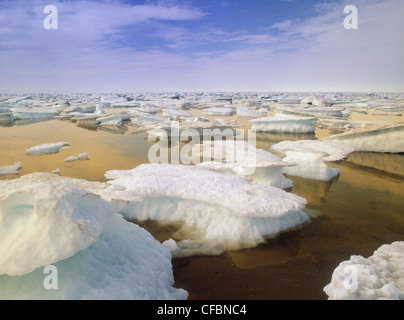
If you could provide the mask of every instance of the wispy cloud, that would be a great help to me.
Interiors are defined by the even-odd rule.
[[[133,91],[204,90],[361,90],[369,89],[380,90],[404,88],[404,63],[402,57],[404,53],[403,29],[404,3],[400,0],[355,0],[359,13],[359,30],[345,30],[343,26],[345,1],[323,2],[313,7],[312,17],[289,17],[260,28],[243,28],[234,23],[225,26],[208,8],[197,1],[185,1],[173,0],[140,2],[136,5],[117,0],[109,1],[68,0],[54,3],[59,11],[59,30],[45,30],[42,23],[45,16],[43,9],[49,1],[0,1],[0,82],[2,91],[31,90],[100,91],[111,90]],[[228,5],[225,10],[235,10],[234,5]],[[229,4],[225,0],[221,5]]]

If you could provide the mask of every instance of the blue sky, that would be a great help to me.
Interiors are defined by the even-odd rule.
[[[351,0],[320,1],[276,0],[150,0],[126,1],[122,0],[102,1],[83,0],[45,1],[28,0],[0,1],[0,92],[87,92],[254,91],[404,91],[404,0]],[[346,15],[342,11],[347,4],[356,5],[359,13],[359,30],[346,30],[343,25]],[[45,18],[44,7],[51,4],[58,8],[58,30],[46,30],[42,24]]]

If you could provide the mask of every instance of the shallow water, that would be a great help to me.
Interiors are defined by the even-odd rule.
[[[191,299],[327,299],[323,289],[330,281],[332,273],[339,263],[353,255],[370,256],[381,245],[404,239],[404,154],[353,153],[346,161],[328,164],[341,170],[340,176],[328,183],[289,177],[295,183],[292,192],[307,198],[308,204],[305,210],[312,218],[311,222],[294,231],[284,233],[255,248],[226,252],[219,256],[205,256],[173,259],[175,285],[188,291]],[[140,132],[134,127],[128,126],[123,129],[106,128],[102,129],[81,128],[70,122],[57,120],[51,120],[34,123],[26,123],[16,126],[0,126],[0,166],[10,165],[15,162],[23,162],[19,175],[4,176],[0,179],[17,178],[22,175],[38,171],[51,172],[57,168],[61,169],[62,175],[71,177],[105,181],[104,172],[113,169],[131,169],[142,163],[148,163],[148,150],[152,144],[147,141],[147,134]],[[283,140],[314,139],[329,135],[329,130],[316,130],[316,135],[280,135],[260,133],[257,137],[257,147],[267,149],[273,144]],[[57,154],[41,156],[29,156],[24,153],[27,148],[39,144],[59,141],[69,142],[70,146],[63,148]],[[179,226],[161,225],[149,222],[142,225],[161,241],[167,239]],[[75,156],[83,152],[90,152],[90,160],[67,163],[62,160],[70,156]],[[373,116],[354,112],[351,119],[358,120],[375,120]],[[240,122],[248,128],[248,118]],[[220,117],[229,121],[238,117]],[[393,117],[394,121],[403,121],[401,117]],[[386,120],[380,116],[377,120]]]

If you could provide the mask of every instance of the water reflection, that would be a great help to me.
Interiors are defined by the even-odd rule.
[[[288,177],[293,180],[294,186],[292,190],[293,193],[303,197],[308,201],[308,205],[315,207],[325,205],[327,201],[327,194],[330,190],[331,186],[337,181],[339,180],[339,176],[337,176],[327,182],[307,179],[298,177]]]
[[[404,180],[404,154],[390,154],[378,153],[360,152],[356,152],[351,154],[349,158],[345,161],[345,165],[349,166],[354,169],[365,173],[369,173],[377,176],[382,178],[384,177],[393,179]]]

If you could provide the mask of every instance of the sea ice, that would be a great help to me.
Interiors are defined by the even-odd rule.
[[[8,166],[4,166],[0,167],[0,176],[8,175],[13,174],[18,174],[20,169],[22,168],[22,164],[21,162],[17,162],[12,165]]]
[[[60,113],[61,110],[57,110],[53,108],[11,108],[12,112],[15,119],[18,120],[33,119],[52,118],[56,116]]]
[[[394,153],[404,153],[404,123],[394,123],[392,124],[382,124],[353,130],[340,134],[331,136],[324,139],[325,140],[333,140],[351,144],[353,145],[356,151],[369,152]]]
[[[367,258],[360,256],[351,256],[350,260],[342,262],[333,272],[331,282],[323,288],[330,300],[383,300],[387,299],[396,300],[404,300],[404,242],[400,241],[388,245],[384,245],[377,249],[371,257]]]
[[[186,291],[172,287],[174,281],[173,277],[170,252],[151,236],[148,232],[136,225],[126,221],[118,214],[120,206],[124,207],[131,203],[137,203],[142,200],[122,188],[105,183],[69,178],[47,173],[36,173],[12,180],[0,181],[0,299],[7,299],[170,299],[186,299],[188,295]],[[51,265],[57,270],[57,290],[49,290],[44,286],[45,280],[44,267]]]
[[[72,156],[65,159],[64,162],[73,162],[81,160],[88,160],[88,158],[90,154],[88,153],[82,153],[77,156]]]
[[[339,169],[329,167],[323,162],[326,161],[330,162],[339,161],[346,159],[350,153],[354,152],[355,150],[351,145],[333,141],[332,142],[319,140],[300,140],[298,141],[284,141],[272,146],[271,150],[278,152],[282,152],[286,154],[286,157],[282,160],[291,163],[296,163],[296,166],[286,167],[283,169],[283,173],[293,176],[303,177],[307,179],[323,181],[328,181],[340,174]]]
[[[65,142],[58,142],[54,143],[48,143],[31,147],[26,150],[27,155],[42,155],[49,154],[58,153],[61,148],[67,146],[69,146],[69,143]]]
[[[283,231],[297,227],[308,221],[309,217],[302,211],[306,203],[305,199],[272,186],[253,185],[241,178],[215,172],[203,167],[180,165],[145,164],[139,166],[132,170],[115,170],[109,171],[104,175],[110,180],[110,184],[123,187],[143,198],[143,202],[121,211],[127,219],[167,221],[183,221],[183,226],[179,232],[183,237],[188,238],[177,243],[181,250],[172,253],[176,255],[202,254],[200,252],[221,252],[221,250],[255,246],[265,241],[265,237],[274,236]]]
[[[195,156],[203,157],[203,162],[197,165],[209,168],[222,173],[238,175],[246,179],[251,183],[269,185],[285,189],[293,187],[292,181],[284,177],[282,173],[282,169],[290,164],[283,162],[281,158],[267,151],[261,149],[257,149],[251,144],[245,141],[229,140],[221,140],[217,141],[205,141],[201,144],[194,145],[192,151]]]
[[[215,116],[219,115],[222,116],[229,116],[233,115],[234,111],[233,108],[225,107],[211,107],[213,108],[208,108],[203,110],[203,113],[208,115]]]
[[[285,116],[274,116],[272,117],[267,117],[250,120],[253,124],[251,129],[255,131],[262,132],[292,133],[311,133],[315,132],[315,126],[314,122],[316,118],[312,117]]]

